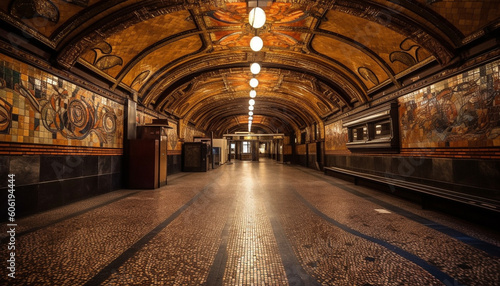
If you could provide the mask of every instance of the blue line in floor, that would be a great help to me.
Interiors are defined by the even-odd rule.
[[[136,191],[131,193],[130,193],[110,200],[88,208],[75,212],[55,220],[51,221],[47,224],[31,228],[21,232],[15,234],[17,238],[32,233],[39,230],[56,224],[69,219],[79,216],[91,211],[113,203],[131,196],[142,191]],[[7,243],[10,237],[5,237],[7,238],[2,239],[0,243]],[[33,215],[38,215],[37,213]]]
[[[230,234],[230,228],[234,225],[235,215],[236,203],[233,203],[233,207],[230,210],[228,219],[227,219],[221,234],[221,242],[213,263],[208,274],[207,281],[203,286],[218,286],[223,285],[223,279],[226,267],[228,257],[227,248],[228,243]]]
[[[207,188],[202,188],[204,189],[197,194],[189,201],[181,207],[174,213],[165,220],[158,225],[151,231],[145,235],[138,241],[116,258],[110,263],[106,266],[98,273],[84,284],[84,286],[88,286],[101,285],[105,281],[120,267],[129,259],[135,255],[139,250],[151,240],[181,214],[182,212],[196,201],[197,201],[202,194],[206,192]]]
[[[84,214],[91,211],[105,206],[139,193],[143,190],[139,190],[110,200],[84,209],[70,214],[55,220],[51,221],[47,224],[31,228],[18,233],[16,233],[16,237],[20,237],[34,232],[39,230],[56,224],[64,221]],[[2,244],[9,242],[9,237],[4,237],[0,242]],[[185,174],[178,176],[174,177],[171,181],[184,177],[191,174]],[[68,205],[64,205],[60,207],[64,207]],[[40,214],[37,213],[30,216]],[[87,199],[92,199],[91,197]],[[47,210],[50,211],[52,210]]]
[[[278,219],[270,202],[269,201],[265,203],[266,209],[277,244],[283,265],[289,284],[290,285],[299,285],[317,286],[322,285],[304,269],[299,261],[285,232]]]
[[[459,231],[440,224],[391,204],[370,196],[361,192],[344,185],[338,184],[329,180],[325,180],[326,182],[350,193],[363,198],[369,201],[379,205],[393,212],[440,232],[464,243],[475,248],[483,251],[492,256],[500,257],[500,248],[495,245],[489,243],[467,235]],[[311,175],[324,179],[324,177],[306,172]]]
[[[323,213],[306,200],[295,190],[292,192],[298,197],[300,201],[316,214],[328,222],[334,225],[347,232],[372,242],[378,244],[412,262],[416,264],[425,270],[446,285],[460,285],[454,278],[445,273],[441,271],[437,268],[431,265],[424,260],[419,257],[408,252],[398,247],[387,242],[362,233],[350,228],[347,226],[337,221]]]

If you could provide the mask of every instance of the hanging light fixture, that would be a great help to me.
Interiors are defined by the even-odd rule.
[[[249,121],[252,121],[253,119],[253,117],[251,115],[249,118]]]
[[[255,100],[254,99],[250,99],[249,101],[249,105],[253,105],[251,106],[255,105]]]
[[[262,8],[258,7],[256,7],[251,10],[249,14],[249,22],[252,27],[257,29],[262,27],[265,24],[266,20],[266,16],[265,12]]]
[[[257,94],[255,90],[252,89],[249,94],[250,96],[250,98],[255,98]]]
[[[251,87],[255,88],[257,87],[259,83],[257,79],[256,78],[252,78],[249,83]]]
[[[263,46],[263,41],[260,37],[256,36],[255,36],[251,39],[250,44],[250,46],[253,51],[257,52],[261,50]]]
[[[248,110],[249,109],[251,111],[255,110],[254,109],[254,106],[249,106]]]
[[[255,75],[260,73],[261,69],[261,67],[259,63],[252,63],[250,67],[251,72]]]
[[[249,116],[252,116],[254,113],[251,111],[248,112]]]

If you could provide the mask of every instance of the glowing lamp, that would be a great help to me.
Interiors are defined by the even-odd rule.
[[[261,50],[263,46],[263,41],[260,37],[256,36],[255,36],[251,39],[250,43],[250,47],[253,51],[257,52]]]
[[[249,22],[252,27],[257,29],[262,27],[265,24],[266,20],[266,16],[265,12],[262,8],[258,7],[256,7],[251,10],[249,14]]]
[[[259,83],[257,79],[256,78],[252,78],[249,83],[251,87],[255,88],[256,87],[257,87]]]
[[[261,70],[261,67],[259,63],[252,63],[250,67],[250,72],[251,70],[252,74],[259,74]]]

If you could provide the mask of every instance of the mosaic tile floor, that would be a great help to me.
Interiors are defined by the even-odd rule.
[[[156,190],[121,190],[19,220],[16,239],[16,279],[8,278],[6,267],[1,267],[0,285],[364,285],[500,285],[500,233],[455,218],[427,210],[397,198],[324,175],[320,172],[309,169],[279,164],[267,159],[258,163],[237,161],[206,173],[183,173],[169,176],[168,185]],[[7,264],[7,226],[4,222],[1,226],[1,261]]]

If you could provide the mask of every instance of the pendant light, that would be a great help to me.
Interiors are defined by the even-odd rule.
[[[252,89],[249,94],[250,96],[250,98],[255,98],[257,94],[255,90],[253,89]]]
[[[256,78],[252,78],[249,83],[252,88],[256,88],[257,87],[259,83],[257,79]]]
[[[251,10],[249,14],[249,22],[252,27],[256,29],[260,28],[265,24],[266,20],[266,16],[265,12],[262,8],[258,7],[256,7]]]
[[[251,39],[250,43],[250,47],[253,51],[257,52],[261,50],[263,46],[263,41],[259,36],[255,36]]]
[[[259,63],[252,63],[250,67],[250,71],[255,75],[260,73],[261,69],[261,67]]]

